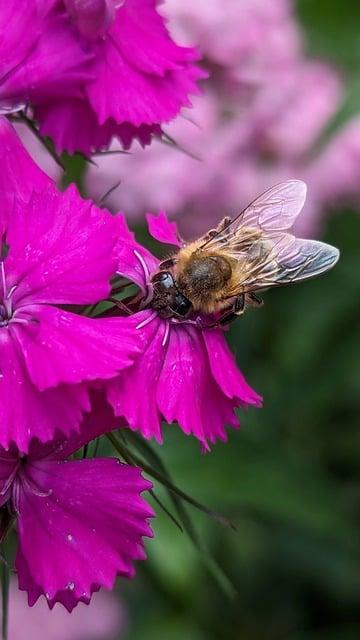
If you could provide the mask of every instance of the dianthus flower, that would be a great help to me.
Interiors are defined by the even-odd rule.
[[[108,397],[116,415],[124,417],[131,429],[140,431],[145,438],[153,438],[162,442],[161,420],[171,423],[176,420],[184,433],[194,435],[200,442],[204,450],[217,440],[226,440],[226,425],[238,428],[239,422],[234,410],[239,407],[261,406],[261,398],[247,383],[239,370],[225,340],[223,330],[216,328],[208,328],[196,319],[187,320],[163,319],[151,307],[151,296],[152,286],[149,278],[158,270],[159,260],[135,241],[122,217],[118,216],[120,239],[117,247],[118,273],[138,285],[142,294],[138,311],[127,318],[128,326],[133,330],[134,341],[141,349],[132,366],[107,383]],[[158,217],[148,216],[150,234],[161,242],[180,247],[175,225],[168,222],[164,213]]]
[[[17,140],[15,132],[7,121],[0,119],[0,162],[4,158],[5,168],[13,167],[6,177],[3,173],[0,183],[0,445],[6,448],[14,441],[20,451],[27,452],[31,437],[36,436],[41,442],[52,438],[56,428],[66,433],[78,426],[84,411],[89,409],[88,390],[81,384],[85,381],[110,377],[131,362],[126,347],[129,336],[120,319],[94,319],[76,314],[73,305],[93,304],[106,297],[110,289],[109,280],[116,266],[112,252],[117,236],[117,225],[109,213],[80,198],[75,187],[71,187],[64,193],[59,193],[49,179],[38,169]],[[23,172],[24,184],[19,193],[15,187],[22,182],[19,172]],[[118,331],[121,335],[121,341],[112,336]],[[64,305],[72,305],[73,311],[68,311]]]
[[[6,62],[2,75],[0,65],[0,106],[10,111],[31,104],[42,133],[51,137],[59,150],[90,152],[108,145],[113,136],[118,136],[126,148],[136,136],[144,144],[148,144],[153,134],[160,134],[160,125],[173,119],[183,106],[189,106],[189,94],[198,92],[196,83],[205,74],[193,63],[200,57],[195,49],[178,46],[169,36],[163,19],[157,11],[158,0],[50,0],[38,3],[31,0],[23,0],[21,10],[15,0],[10,0],[10,8],[0,8],[0,33],[3,21],[10,33],[3,46]],[[27,32],[15,60],[10,55],[26,28]],[[52,50],[56,47],[57,58]]]
[[[16,111],[30,104],[40,104],[44,101],[61,96],[79,96],[79,85],[90,77],[86,66],[90,56],[79,40],[76,31],[68,26],[68,18],[64,11],[54,10],[52,0],[7,0],[0,5],[0,113]]]
[[[80,602],[89,603],[93,592],[101,588],[112,589],[116,576],[131,578],[135,573],[133,561],[146,559],[141,537],[153,535],[147,520],[155,514],[139,493],[151,487],[151,483],[141,477],[141,469],[122,464],[115,458],[68,459],[75,451],[103,432],[106,415],[99,416],[95,407],[94,413],[84,421],[79,434],[66,440],[58,437],[44,445],[34,438],[25,457],[14,445],[8,451],[0,447],[0,498],[1,534],[5,535],[11,521],[16,520],[18,543],[15,565],[21,590],[27,591],[29,606],[33,605],[44,594],[51,609],[58,601],[70,611]]]

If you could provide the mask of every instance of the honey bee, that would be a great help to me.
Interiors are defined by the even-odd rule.
[[[302,208],[306,197],[306,184],[298,180],[290,180],[272,187],[257,198],[233,219],[226,217],[213,229],[197,240],[183,245],[174,256],[160,263],[159,269],[151,278],[153,293],[150,305],[163,318],[186,319],[198,314],[215,315],[217,324],[226,324],[243,313],[247,306],[260,306],[262,302],[257,293],[272,287],[292,284],[322,274],[334,266],[339,258],[339,249],[320,241],[299,239],[289,231]]]

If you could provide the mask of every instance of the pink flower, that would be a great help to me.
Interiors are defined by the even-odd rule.
[[[126,630],[126,612],[123,602],[114,594],[101,591],[93,595],[90,605],[81,604],[70,614],[61,607],[57,606],[53,611],[49,610],[44,600],[39,600],[35,606],[30,609],[27,603],[25,594],[18,589],[15,580],[11,580],[10,591],[9,616],[9,640],[24,640],[24,630],[26,630],[26,640],[39,640],[39,629],[44,640],[91,640],[112,640],[122,638]]]
[[[66,433],[78,426],[84,410],[89,410],[88,391],[81,383],[99,378],[109,378],[131,362],[126,347],[130,336],[121,319],[92,319],[64,309],[62,305],[85,305],[95,303],[107,296],[110,289],[109,280],[116,266],[112,252],[117,236],[117,226],[110,214],[81,199],[74,187],[70,187],[64,194],[58,193],[50,180],[34,164],[20,144],[11,126],[6,122],[0,120],[0,159],[2,170],[0,181],[0,412],[0,445],[6,448],[14,441],[20,451],[27,452],[31,437],[35,436],[44,441],[52,437],[56,428]],[[112,336],[117,331],[121,332],[122,343]]]
[[[196,42],[204,55],[211,61],[224,66],[238,68],[246,80],[262,73],[273,65],[283,64],[294,58],[299,49],[301,39],[292,15],[291,4],[288,0],[241,0],[226,0],[226,9],[222,0],[166,0],[164,11],[170,22],[170,29],[178,36],[190,43]]]
[[[4,111],[15,111],[30,104],[43,134],[52,137],[58,150],[90,152],[108,145],[113,136],[117,136],[127,148],[135,137],[144,145],[149,143],[152,135],[160,133],[160,125],[175,118],[182,107],[190,105],[189,95],[198,92],[197,81],[206,75],[196,65],[199,55],[195,49],[178,46],[169,36],[163,19],[157,11],[158,0],[53,0],[35,3],[31,0],[21,0],[21,6],[11,0],[10,5],[0,9],[0,32],[7,30],[9,34],[0,45],[0,105]]]
[[[120,186],[108,197],[107,204],[115,210],[123,209],[137,219],[149,209],[165,208],[171,217],[177,215],[181,231],[190,236],[202,235],[222,214],[233,216],[261,192],[278,182],[297,176],[309,183],[309,197],[297,229],[301,233],[312,234],[314,229],[311,221],[320,216],[327,201],[323,196],[321,173],[322,159],[328,156],[326,145],[321,147],[317,156],[311,152],[339,106],[342,94],[338,76],[328,65],[312,61],[296,64],[272,74],[258,88],[256,95],[247,105],[240,101],[235,104],[213,86],[211,91],[208,85],[204,96],[195,100],[193,110],[184,112],[184,117],[169,125],[166,130],[189,154],[155,141],[148,150],[136,149],[128,157],[112,156],[99,159],[97,167],[90,167],[87,176],[89,191],[95,198],[120,180]],[[347,144],[343,149],[353,167],[351,147]],[[341,163],[344,168],[345,156]]]
[[[28,605],[32,605],[44,594],[50,608],[58,601],[70,611],[80,602],[89,603],[93,592],[101,588],[112,589],[117,575],[132,578],[135,572],[133,561],[146,559],[141,537],[153,535],[147,520],[154,515],[152,510],[140,496],[141,492],[151,487],[151,483],[141,478],[141,469],[121,464],[117,459],[103,458],[68,460],[69,456],[104,430],[104,415],[93,415],[83,422],[80,434],[67,439],[57,438],[45,444],[33,439],[27,455],[23,456],[14,445],[8,451],[0,447],[0,491],[1,521],[3,529],[13,516],[16,520],[18,546],[15,564],[19,580],[19,588],[28,592]]]
[[[50,99],[80,95],[79,86],[89,78],[87,63],[90,55],[82,45],[75,30],[70,28],[68,19],[61,7],[53,8],[54,0],[45,1],[23,0],[7,0],[1,3],[0,12],[0,113],[15,111],[29,104],[40,104]]]
[[[252,150],[257,146],[258,151],[276,155],[285,161],[292,158],[296,159],[307,153],[335,114],[341,102],[343,91],[336,73],[332,67],[324,63],[313,61],[299,61],[286,68],[278,70],[271,74],[258,90],[257,96],[252,106],[251,123],[253,129],[252,140],[249,145]]]
[[[171,32],[190,43],[197,41],[212,72],[206,85],[204,95],[194,100],[194,109],[181,111],[183,116],[163,128],[189,155],[156,139],[148,150],[133,148],[131,155],[102,157],[97,161],[98,167],[90,167],[86,177],[88,192],[93,195],[101,195],[119,181],[121,185],[106,200],[113,210],[124,210],[137,220],[148,210],[165,209],[171,217],[177,216],[181,231],[189,237],[202,235],[221,215],[234,215],[257,195],[275,183],[297,176],[309,184],[309,196],[302,215],[295,225],[300,235],[310,236],[319,233],[328,204],[336,203],[339,198],[352,201],[357,199],[357,131],[351,124],[344,126],[328,140],[326,133],[344,98],[344,89],[339,71],[324,61],[307,58],[302,48],[302,32],[289,0],[274,2],[270,0],[228,0],[225,12],[222,0],[167,0],[163,7]],[[330,169],[335,179],[328,180]],[[226,36],[219,39],[219,31]]]
[[[238,429],[238,419],[234,412],[237,407],[261,406],[261,398],[253,391],[237,368],[233,357],[228,348],[222,330],[202,328],[195,319],[181,321],[160,318],[152,308],[145,308],[127,318],[128,325],[133,330],[135,344],[140,345],[141,351],[133,365],[127,369],[125,376],[121,374],[107,384],[108,398],[117,416],[124,416],[131,429],[140,431],[145,438],[153,438],[162,442],[161,419],[169,423],[177,421],[184,433],[195,435],[205,450],[218,439],[226,441],[225,424]],[[145,307],[150,290],[150,276],[158,270],[159,260],[135,242],[122,217],[118,217],[120,229],[120,238],[118,246],[118,272],[138,285],[142,292],[143,300],[140,306]],[[157,218],[149,216],[148,220],[150,233],[161,242],[180,246],[175,225],[168,222],[164,213]]]
[[[314,186],[321,196],[328,204],[333,206],[340,201],[353,202],[357,203],[360,196],[360,118],[358,115],[345,124],[343,128],[336,132],[321,155],[315,160],[312,171],[311,176],[314,182]]]

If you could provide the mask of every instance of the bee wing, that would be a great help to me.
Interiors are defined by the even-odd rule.
[[[205,236],[203,244],[199,246],[198,251],[224,250],[241,264],[241,276],[235,286],[233,291],[229,292],[229,297],[243,293],[292,283],[314,277],[332,268],[339,258],[339,251],[334,247],[319,241],[299,239],[289,232],[304,204],[307,190],[305,183],[299,180],[290,180],[274,186],[261,195],[231,221],[224,220],[216,230]]]
[[[338,249],[328,244],[314,240],[298,239],[290,234],[274,234],[264,239],[255,242],[247,254],[242,256],[244,260],[244,271],[245,277],[238,283],[230,295],[233,296],[242,293],[290,284],[317,276],[329,270],[337,263],[340,253]]]
[[[297,239],[287,233],[280,241],[278,246],[275,241],[274,247],[267,258],[271,262],[273,257],[275,264],[270,267],[268,263],[264,265],[264,269],[260,279],[256,283],[256,288],[263,288],[267,286],[277,286],[294,283],[314,277],[326,272],[336,264],[340,255],[339,249],[321,241]]]
[[[241,230],[245,228],[261,231],[267,234],[273,232],[286,231],[292,227],[305,202],[307,189],[306,184],[299,180],[289,180],[272,187],[257,198],[233,219],[224,225],[220,224],[211,237],[205,236],[204,243],[199,247],[199,251],[204,248],[210,249],[226,244],[237,244],[241,237]]]

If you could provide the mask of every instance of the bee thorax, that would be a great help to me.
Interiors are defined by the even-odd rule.
[[[195,256],[187,262],[183,269],[178,275],[177,280],[180,290],[191,300],[205,298],[209,295],[219,292],[225,286],[232,276],[232,266],[229,260],[221,255],[208,255],[204,256]]]

